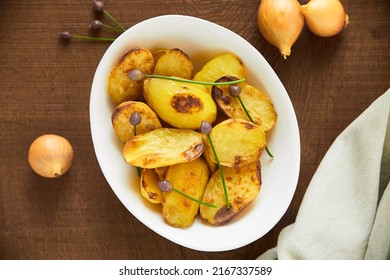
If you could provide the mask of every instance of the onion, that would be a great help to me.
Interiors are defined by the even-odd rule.
[[[304,18],[300,10],[300,3],[296,0],[262,0],[259,6],[257,20],[259,31],[267,41],[279,49],[284,58],[290,55],[292,46],[298,38],[302,31],[304,26]]]
[[[333,36],[341,32],[348,25],[349,21],[349,17],[346,13],[342,4],[339,0],[311,0],[305,5],[301,5],[301,11],[305,19],[308,28],[312,32],[318,36],[324,37],[328,37]]]
[[[41,136],[34,140],[29,149],[28,156],[28,161],[31,167],[35,172],[41,176],[48,178],[57,178],[61,176],[67,172],[70,168],[72,164],[74,155],[72,147],[68,140],[60,136],[52,134],[47,134]]]

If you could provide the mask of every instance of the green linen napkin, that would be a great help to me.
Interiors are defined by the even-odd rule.
[[[340,134],[325,155],[313,177],[306,192],[294,223],[283,229],[278,238],[277,246],[261,255],[257,259],[312,259],[319,260],[328,259],[337,260],[346,259],[350,260],[359,259],[390,259],[390,253],[390,119],[389,115],[390,105],[390,89],[380,97]]]

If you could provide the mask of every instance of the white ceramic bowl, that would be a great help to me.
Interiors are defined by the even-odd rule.
[[[299,132],[295,113],[287,92],[273,70],[259,52],[250,44],[240,36],[219,25],[194,17],[175,15],[168,15],[149,19],[133,26],[117,38],[110,46],[100,61],[93,80],[90,99],[90,120],[92,137],[96,155],[102,171],[113,191],[128,210],[145,225],[160,235],[180,245],[200,251],[226,251],[244,246],[260,238],[273,228],[287,210],[296,188],[299,173],[300,159],[300,147]],[[231,222],[222,226],[212,226],[198,217],[192,226],[183,229],[170,226],[164,221],[159,206],[153,206],[141,197],[136,169],[126,164],[122,156],[123,144],[118,141],[111,124],[111,117],[114,107],[107,93],[107,80],[110,70],[123,53],[132,47],[159,48],[180,48],[188,54],[198,70],[208,59],[225,52],[233,52],[241,59],[245,67],[247,81],[265,92],[271,97],[278,115],[278,122],[268,137],[268,146],[275,156],[272,161],[265,152],[261,157],[262,169],[262,185],[259,197],[242,213]]]

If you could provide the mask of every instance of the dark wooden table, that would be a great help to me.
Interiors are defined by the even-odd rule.
[[[83,35],[88,34],[88,23],[94,16],[90,0],[83,1],[69,0],[58,1],[46,0],[0,0],[0,239],[0,259],[252,259],[276,245],[279,232],[286,226],[294,222],[306,189],[321,160],[336,137],[367,107],[390,87],[390,0],[365,1],[361,0],[344,0],[344,5],[350,17],[350,25],[343,33],[331,38],[318,38],[305,29],[293,48],[291,57],[284,61],[275,48],[266,42],[257,30],[256,17],[259,1],[213,1],[209,0],[169,1],[105,1],[106,9],[127,27],[149,18],[165,14],[185,14],[209,20],[226,27],[239,34],[259,50],[279,76],[291,98],[299,121],[302,152],[300,177],[294,198],[286,213],[276,226],[262,238],[240,249],[217,253],[199,252],[179,246],[157,235],[132,216],[117,198],[103,176],[94,153],[89,126],[89,101],[91,84],[96,67],[109,44],[73,41],[66,45],[59,41],[57,33],[64,30]],[[75,149],[75,161],[69,173],[58,179],[44,179],[35,174],[28,165],[27,156],[29,146],[36,137],[48,133],[57,133],[69,139]]]

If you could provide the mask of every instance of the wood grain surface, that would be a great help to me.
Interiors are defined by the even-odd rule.
[[[129,27],[145,19],[164,14],[181,14],[194,16],[215,22],[239,34],[248,41],[263,55],[279,76],[293,103],[299,123],[302,151],[300,177],[294,198],[286,213],[273,229],[260,239],[242,248],[230,251],[209,253],[187,249],[161,237],[146,227],[130,214],[117,198],[103,176],[94,153],[89,124],[89,101],[91,85],[95,70],[109,43],[72,41],[66,45],[59,41],[57,33],[66,29],[74,34],[87,35],[89,21],[93,19],[92,1],[66,0],[61,1],[43,0],[0,0],[0,238],[0,259],[252,259],[276,245],[279,233],[285,227],[294,222],[306,189],[321,160],[336,137],[377,98],[390,87],[390,0],[365,1],[361,0],[343,0],[344,6],[350,18],[350,25],[344,32],[332,38],[321,38],[313,35],[306,27],[292,49],[292,55],[285,61],[276,49],[264,40],[258,31],[256,23],[258,0],[235,1],[221,0],[151,1],[105,0],[106,9],[120,22]],[[41,178],[32,171],[27,160],[28,147],[36,137],[47,133],[59,134],[69,139],[75,150],[74,164],[68,174],[55,180]],[[105,30],[102,34],[108,36],[113,34]]]

